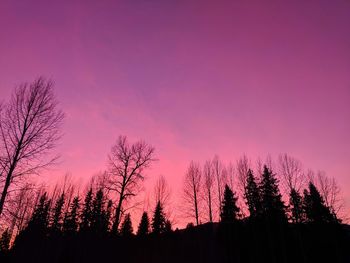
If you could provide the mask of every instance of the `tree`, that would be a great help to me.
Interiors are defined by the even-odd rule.
[[[224,186],[224,181],[225,181],[223,177],[223,166],[217,155],[213,158],[212,163],[213,172],[215,177],[215,178],[217,189],[218,200],[219,208],[219,212],[222,201],[222,194]]]
[[[165,227],[164,231],[165,233],[169,233],[172,232],[172,225],[171,221],[167,219],[165,223]]]
[[[309,190],[304,189],[304,207],[308,222],[319,223],[326,223],[339,222],[339,221],[336,217],[325,204],[324,200],[315,185],[311,182],[309,184]]]
[[[305,176],[303,171],[301,162],[298,160],[286,154],[281,154],[279,157],[279,166],[280,174],[282,178],[282,181],[286,190],[286,193],[291,193],[293,189],[298,192],[299,192],[302,187],[304,186],[305,180]]]
[[[91,218],[91,229],[96,233],[101,233],[103,228],[104,220],[104,212],[105,214],[104,207],[104,197],[103,190],[101,189],[99,189],[96,193],[95,197],[92,203]]]
[[[62,217],[62,212],[63,206],[65,202],[65,195],[66,194],[62,193],[57,200],[53,210],[53,216],[51,226],[51,231],[54,233],[56,233],[62,230],[62,222],[63,218]]]
[[[30,234],[30,235],[39,236],[41,237],[46,236],[49,224],[49,214],[50,200],[48,200],[47,194],[46,192],[41,195],[39,202],[36,207],[28,224],[27,229]]]
[[[210,161],[206,161],[204,165],[203,171],[204,179],[203,188],[204,186],[204,197],[205,201],[208,211],[208,216],[209,222],[213,222],[213,195],[215,178],[213,169],[212,164]]]
[[[92,207],[93,195],[92,188],[90,188],[85,197],[83,210],[81,216],[81,220],[80,229],[81,231],[85,231],[89,229],[91,227],[92,217],[92,213],[93,205]]]
[[[232,222],[236,220],[237,220],[239,209],[236,203],[237,203],[237,198],[228,185],[225,185],[224,196],[224,198],[222,202],[221,215],[220,213],[221,221],[222,222]]]
[[[7,228],[2,234],[0,240],[0,253],[4,253],[8,252],[10,247],[11,235],[9,229]]]
[[[107,207],[103,214],[103,217],[102,230],[105,234],[106,233],[109,231],[111,216],[112,212],[113,202],[112,200],[109,200],[107,204]]]
[[[0,200],[0,217],[10,188],[27,175],[38,173],[41,169],[53,164],[57,158],[57,155],[49,159],[50,153],[55,147],[61,135],[60,130],[64,115],[58,108],[58,104],[53,93],[53,81],[47,81],[43,78],[39,78],[30,84],[26,83],[16,88],[7,104],[0,105],[0,177],[3,177],[4,183]]]
[[[245,197],[248,208],[250,214],[250,218],[253,219],[257,218],[261,213],[261,202],[260,191],[255,178],[251,169],[249,169],[248,172],[246,180],[247,180],[245,186]]]
[[[129,213],[125,215],[124,220],[122,223],[120,231],[121,236],[125,237],[129,237],[133,235],[133,229],[130,215]]]
[[[187,206],[189,215],[193,216],[195,219],[197,225],[199,225],[199,203],[200,199],[201,179],[201,173],[200,168],[198,164],[191,161],[191,162],[185,175],[184,186],[184,197],[185,205]]]
[[[260,185],[261,190],[262,210],[263,216],[267,219],[275,221],[285,222],[286,220],[285,210],[285,206],[282,200],[282,198],[278,188],[278,182],[271,170],[265,165],[262,176],[261,187]]]
[[[119,137],[116,143],[112,148],[109,157],[109,173],[110,177],[109,184],[109,189],[116,192],[118,196],[118,200],[116,208],[115,217],[112,231],[117,232],[120,221],[120,217],[123,210],[124,202],[135,196],[140,187],[140,183],[144,180],[144,170],[151,165],[152,162],[155,161],[154,154],[155,149],[151,146],[143,141],[139,141],[129,146],[129,144],[126,136],[119,136]]]
[[[303,202],[302,197],[299,193],[298,191],[293,188],[292,189],[290,193],[290,202],[291,218],[293,223],[299,223],[303,222],[304,217],[303,214]]]
[[[240,192],[243,197],[245,196],[245,192],[246,188],[247,178],[249,167],[249,161],[246,155],[243,155],[242,157],[238,159],[237,164],[237,170],[238,184]]]
[[[145,236],[145,235],[149,234],[149,229],[150,225],[149,218],[147,212],[143,212],[140,223],[138,227],[137,235],[141,236]]]
[[[77,233],[79,221],[79,216],[80,200],[78,196],[75,196],[70,207],[70,211],[66,214],[63,226],[63,229],[64,233],[71,234]]]
[[[165,232],[166,220],[163,210],[162,204],[159,201],[156,206],[152,220],[152,233],[156,234],[160,234]]]

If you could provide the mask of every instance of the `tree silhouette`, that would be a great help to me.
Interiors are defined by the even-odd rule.
[[[83,209],[81,216],[81,220],[80,229],[81,231],[85,231],[89,229],[91,225],[92,217],[92,209],[93,209],[92,205],[93,199],[93,195],[92,188],[90,188],[85,197]]]
[[[107,204],[107,208],[105,210],[103,214],[102,230],[105,234],[106,233],[109,231],[110,225],[111,216],[112,212],[113,202],[112,200],[109,200]]]
[[[103,229],[104,219],[104,213],[105,215],[104,206],[104,197],[103,190],[101,189],[99,189],[96,193],[95,197],[92,203],[91,218],[91,228],[93,232],[97,233],[101,233]]]
[[[171,221],[167,219],[165,223],[165,227],[164,231],[165,233],[169,233],[172,232],[172,225]]]
[[[130,215],[129,213],[125,215],[124,220],[121,225],[120,234],[121,236],[125,237],[129,237],[133,235],[133,229]]]
[[[213,222],[213,201],[214,195],[213,197],[214,190],[214,186],[215,180],[213,167],[212,163],[209,160],[205,162],[203,169],[204,183],[203,182],[204,197],[208,211],[208,216],[209,222]]]
[[[261,187],[260,185],[261,190],[262,210],[263,216],[267,219],[271,220],[276,221],[286,222],[285,206],[282,200],[282,197],[279,191],[278,184],[277,180],[271,170],[265,165],[262,176]]]
[[[150,226],[149,218],[147,212],[143,212],[140,223],[138,227],[137,235],[141,236],[145,236],[145,235],[149,234],[149,230]]]
[[[51,226],[51,232],[54,234],[56,234],[62,230],[62,220],[63,220],[62,216],[62,212],[63,206],[65,202],[65,195],[66,194],[62,193],[57,200],[54,207],[53,212],[53,216]]]
[[[303,222],[304,218],[303,201],[302,197],[293,187],[290,193],[290,205],[291,215],[291,219],[293,223],[299,223]]]
[[[249,169],[248,172],[245,185],[245,194],[246,204],[247,204],[251,219],[257,218],[261,213],[261,209],[262,205],[261,202],[260,191],[255,178],[251,169]]]
[[[221,217],[221,222],[232,222],[236,220],[237,220],[239,209],[236,203],[237,202],[237,198],[228,185],[225,185],[224,193],[220,217]]]
[[[7,228],[2,234],[0,240],[0,253],[4,253],[8,252],[8,251],[10,247],[11,235],[9,229]]]
[[[159,201],[156,206],[152,220],[152,233],[157,234],[165,233],[163,232],[165,231],[166,219],[163,210],[162,204]]]
[[[139,141],[129,146],[129,144],[126,136],[119,136],[115,145],[112,146],[111,152],[108,157],[109,159],[109,171],[110,179],[108,188],[112,191],[116,192],[118,196],[117,206],[116,206],[114,222],[113,221],[112,231],[117,232],[119,226],[121,213],[123,212],[123,206],[125,201],[136,195],[140,187],[140,183],[144,180],[144,170],[151,165],[152,162],[156,160],[154,157],[155,148],[143,141]]]
[[[65,115],[57,108],[58,104],[53,92],[53,81],[47,81],[43,78],[39,78],[30,84],[25,83],[15,89],[8,104],[0,104],[0,173],[5,179],[1,193],[0,200],[0,217],[2,213],[6,198],[11,186],[16,186],[26,175],[38,173],[41,169],[54,163],[58,156],[49,158],[50,151],[55,148],[57,141],[61,138],[60,128]]]
[[[70,211],[66,214],[63,226],[63,229],[64,233],[71,234],[73,234],[77,232],[79,224],[79,216],[80,200],[78,196],[75,196],[73,200],[71,205],[70,206]]]
[[[338,220],[335,215],[331,213],[330,209],[325,204],[324,200],[315,185],[311,182],[309,184],[309,190],[304,189],[304,207],[308,222],[319,223],[332,223],[338,222]]]

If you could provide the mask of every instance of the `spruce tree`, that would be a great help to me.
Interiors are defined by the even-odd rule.
[[[111,216],[113,204],[113,201],[111,200],[109,200],[107,204],[107,208],[104,210],[103,215],[102,230],[105,234],[106,233],[109,231]]]
[[[259,188],[256,182],[256,180],[251,169],[248,170],[248,171],[245,190],[245,194],[246,204],[247,204],[250,215],[250,219],[254,219],[258,217],[261,213],[261,201]]]
[[[45,236],[47,233],[48,226],[49,222],[49,211],[50,201],[47,197],[47,193],[45,192],[40,198],[39,202],[36,207],[28,224],[27,228],[29,231],[35,235]]]
[[[319,223],[335,223],[340,221],[336,218],[336,217],[325,204],[324,200],[315,185],[311,182],[309,184],[309,191],[305,190],[304,193],[304,207],[306,215],[308,222]]]
[[[53,214],[51,226],[51,231],[54,235],[55,234],[59,233],[62,229],[62,211],[65,200],[65,196],[63,192],[57,200],[53,210]]]
[[[164,233],[165,229],[165,227],[166,219],[164,214],[162,205],[160,201],[158,201],[156,206],[152,220],[152,233],[157,234],[159,234]]]
[[[138,227],[137,235],[141,236],[145,236],[145,235],[149,234],[149,229],[150,225],[149,218],[147,212],[143,212],[140,223]]]
[[[7,228],[2,234],[0,240],[0,253],[4,253],[8,252],[10,247],[11,235],[9,229]]]
[[[267,219],[270,220],[282,222],[286,222],[287,218],[285,212],[285,206],[282,200],[282,197],[279,191],[278,182],[271,170],[265,165],[262,177],[260,189],[261,189],[262,211],[263,216]]]
[[[76,233],[78,229],[79,217],[80,200],[78,196],[77,196],[75,197],[74,197],[71,205],[70,206],[70,210],[66,215],[64,222],[63,229],[64,227],[64,232],[68,234],[72,234]]]
[[[299,193],[298,191],[297,191],[293,188],[290,193],[290,204],[289,204],[291,215],[291,219],[293,223],[302,223],[304,219],[303,206],[303,202],[302,197]]]
[[[237,219],[239,211],[239,209],[236,203],[237,203],[237,198],[228,185],[225,185],[224,196],[222,203],[220,218],[221,216],[221,222],[233,222]]]
[[[92,188],[90,188],[85,197],[83,209],[81,217],[81,221],[80,228],[81,231],[85,231],[89,229],[91,227],[92,213],[92,203],[93,195]]]
[[[96,194],[94,199],[92,203],[91,220],[91,227],[94,232],[99,233],[102,231],[104,222],[104,212],[105,214],[104,207],[104,197],[103,190],[101,189],[99,189]]]
[[[127,214],[126,214],[123,222],[122,223],[120,231],[120,235],[124,237],[129,237],[133,235],[133,230],[131,218],[129,213]]]
[[[171,221],[167,219],[165,223],[165,231],[163,232],[168,233],[172,232],[172,225]]]

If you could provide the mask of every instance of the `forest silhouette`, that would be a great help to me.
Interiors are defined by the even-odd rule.
[[[278,173],[268,159],[264,165],[260,162],[256,172],[245,155],[237,162],[236,167],[223,165],[217,156],[201,165],[192,160],[184,177],[183,200],[183,211],[190,222],[185,229],[174,229],[174,219],[167,210],[169,206],[169,189],[164,177],[159,178],[155,187],[152,209],[143,212],[140,218],[132,218],[132,206],[136,196],[140,193],[147,169],[156,160],[154,147],[143,141],[129,143],[127,136],[119,136],[108,157],[107,171],[91,181],[86,191],[79,191],[80,187],[66,181],[54,189],[32,185],[27,178],[37,175],[44,168],[55,163],[56,157],[48,158],[61,136],[60,127],[65,115],[59,109],[52,89],[53,83],[40,77],[32,83],[23,85],[16,89],[8,103],[0,107],[1,151],[1,184],[0,215],[2,226],[0,241],[0,262],[7,262],[300,262],[350,262],[350,229],[339,216],[339,192],[335,182],[321,175],[305,174],[299,161],[285,154],[280,156]],[[290,200],[285,201],[283,194]],[[281,180],[284,187],[281,191]]]

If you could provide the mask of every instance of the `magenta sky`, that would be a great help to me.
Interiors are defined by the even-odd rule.
[[[142,138],[156,146],[159,160],[148,175],[164,174],[172,184],[174,193],[178,193],[187,164],[191,159],[203,161],[217,153],[224,161],[235,160],[242,152],[253,158],[259,155],[265,157],[269,152],[273,157],[284,151],[302,160],[306,167],[323,170],[336,177],[343,190],[349,207],[350,201],[350,1],[240,1],[167,1],[161,0],[135,1],[2,1],[0,5],[0,99],[7,99],[14,85],[43,75],[54,79],[58,97],[67,116],[64,128],[65,136],[60,147],[63,162],[55,173],[62,174],[69,170],[76,178],[84,178],[104,169],[109,148],[119,134],[127,134],[131,139]]]

